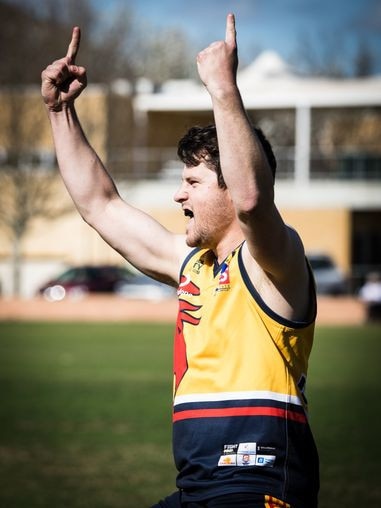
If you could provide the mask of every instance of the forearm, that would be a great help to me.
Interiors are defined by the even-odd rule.
[[[240,93],[237,86],[237,74],[238,62],[234,14],[227,15],[225,40],[215,42],[198,54],[197,61],[199,75],[211,96],[218,138],[221,168],[226,183],[238,213],[245,213],[260,208],[265,209],[269,202],[273,202],[273,180],[270,167],[261,144],[254,132],[244,108]],[[263,208],[257,205],[266,204]]]
[[[89,221],[92,214],[103,209],[111,199],[117,195],[117,191],[113,182],[96,153],[89,143],[82,129],[73,104],[62,108],[60,112],[49,111],[48,113],[51,124],[59,169],[67,189],[80,213],[85,220]]]
[[[262,146],[255,133],[244,107],[240,93],[236,86],[231,86],[225,90],[221,89],[211,94],[219,145],[221,167],[225,181],[238,211],[251,211],[259,205],[273,200],[273,179],[270,167]]]

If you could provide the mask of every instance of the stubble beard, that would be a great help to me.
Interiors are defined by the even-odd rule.
[[[206,248],[211,248],[211,240],[209,232],[206,227],[198,228],[193,225],[190,231],[187,229],[186,238],[186,242],[189,247]]]

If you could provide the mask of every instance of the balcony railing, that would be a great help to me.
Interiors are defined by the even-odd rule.
[[[177,158],[176,147],[157,148],[147,147],[136,147],[131,149],[111,149],[106,161],[106,165],[115,178],[120,178],[132,180],[177,179],[181,176],[182,164]],[[337,152],[333,155],[327,156],[316,150],[312,149],[310,153],[310,159],[307,168],[309,172],[304,180],[336,180],[363,181],[381,181],[381,154],[356,151]],[[41,169],[45,171],[56,166],[54,151],[42,150],[35,150],[24,154],[18,154],[17,166],[29,166],[32,170]],[[277,180],[285,180],[290,181],[295,178],[295,147],[282,147],[276,146],[274,150],[277,160]],[[13,159],[6,151],[0,150],[0,170],[5,167],[9,169],[12,165]]]
[[[334,180],[372,181],[381,180],[381,154],[353,153],[347,153],[345,154],[337,154],[332,157],[324,157],[317,154],[312,154],[310,162],[310,178],[313,180],[317,179]]]

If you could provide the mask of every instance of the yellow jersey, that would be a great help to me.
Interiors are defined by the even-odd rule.
[[[248,277],[243,261],[241,245],[231,253],[221,265],[217,265],[212,251],[194,249],[183,264],[178,290],[179,306],[175,338],[174,361],[174,385],[173,440],[175,460],[179,473],[177,482],[185,501],[197,501],[209,497],[236,492],[252,492],[276,497],[296,507],[315,507],[318,487],[318,457],[308,422],[305,390],[308,362],[313,340],[315,318],[309,322],[295,322],[284,319],[273,312],[263,301]],[[311,282],[311,298],[316,306],[314,287]]]

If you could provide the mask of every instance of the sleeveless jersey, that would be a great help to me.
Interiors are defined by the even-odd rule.
[[[183,263],[178,291],[179,307],[175,337],[174,368],[173,446],[176,465],[178,469],[177,485],[183,492],[183,501],[200,501],[207,498],[237,492],[251,492],[277,497],[293,507],[314,508],[317,504],[318,478],[318,461],[317,452],[307,419],[307,406],[304,393],[308,360],[312,345],[315,319],[308,323],[285,320],[270,310],[262,300],[249,279],[242,260],[241,244],[220,266],[216,266],[213,252],[206,250],[194,249]],[[311,282],[311,294],[316,308],[315,292]]]

